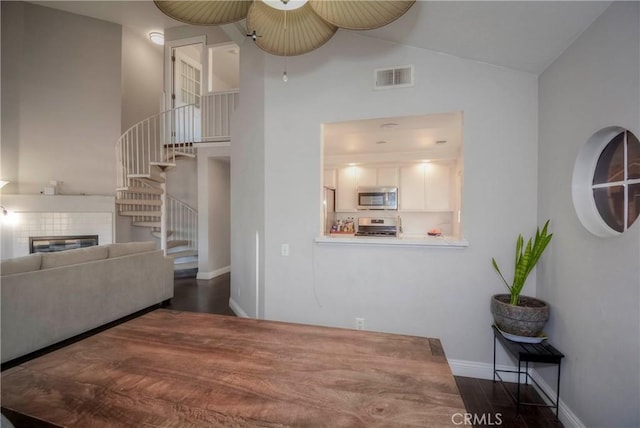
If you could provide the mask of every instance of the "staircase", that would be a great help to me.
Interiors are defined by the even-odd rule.
[[[238,103],[238,90],[202,96],[202,110],[193,105],[183,106],[154,115],[134,125],[121,136],[116,144],[117,174],[116,203],[118,215],[131,217],[133,226],[149,228],[152,236],[159,239],[160,245],[166,255],[174,258],[175,271],[197,268],[198,230],[198,212],[183,202],[170,197],[166,192],[167,171],[177,165],[176,161],[182,158],[196,158],[196,143],[229,141],[229,120]]]

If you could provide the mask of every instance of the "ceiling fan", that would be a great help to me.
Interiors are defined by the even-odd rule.
[[[273,55],[286,56],[300,55],[318,48],[324,44],[341,28],[353,30],[369,30],[389,24],[401,16],[414,4],[415,0],[215,0],[204,1],[194,0],[173,1],[169,0],[153,0],[157,7],[168,16],[185,23],[197,25],[222,25],[246,19],[247,35],[263,50]]]

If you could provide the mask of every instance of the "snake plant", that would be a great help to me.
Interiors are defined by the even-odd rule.
[[[529,238],[526,247],[524,245],[524,239],[521,233],[518,236],[516,246],[514,278],[511,285],[506,281],[497,264],[495,258],[491,258],[493,266],[510,292],[510,304],[514,305],[518,305],[521,292],[525,284],[526,279],[538,261],[543,252],[551,240],[553,234],[548,234],[547,231],[550,220],[547,220],[544,225],[542,231],[537,227],[535,238]]]

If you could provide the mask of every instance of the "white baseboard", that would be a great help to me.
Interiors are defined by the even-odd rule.
[[[448,362],[454,375],[475,378],[493,380],[493,364],[451,359]],[[562,400],[560,400],[559,407],[559,419],[566,428],[585,428],[585,426],[580,420]],[[540,389],[547,393],[550,397],[555,397],[555,392],[538,373],[535,369],[530,368],[529,372],[531,376],[539,385]],[[513,373],[501,373],[503,380],[507,382],[517,382],[517,374]],[[513,370],[518,371],[516,366],[496,365],[497,370]],[[544,394],[539,393],[543,400],[548,401]]]
[[[249,318],[248,314],[232,299],[234,298],[230,298],[229,301],[229,306],[232,311],[236,314],[236,316],[243,318]]]
[[[200,272],[200,270],[197,274],[196,279],[205,280],[209,280],[230,272],[231,270],[231,266],[227,266],[225,267],[208,272]]]

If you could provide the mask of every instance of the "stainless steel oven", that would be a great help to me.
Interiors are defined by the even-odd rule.
[[[398,210],[398,187],[358,187],[358,209],[363,210]]]

